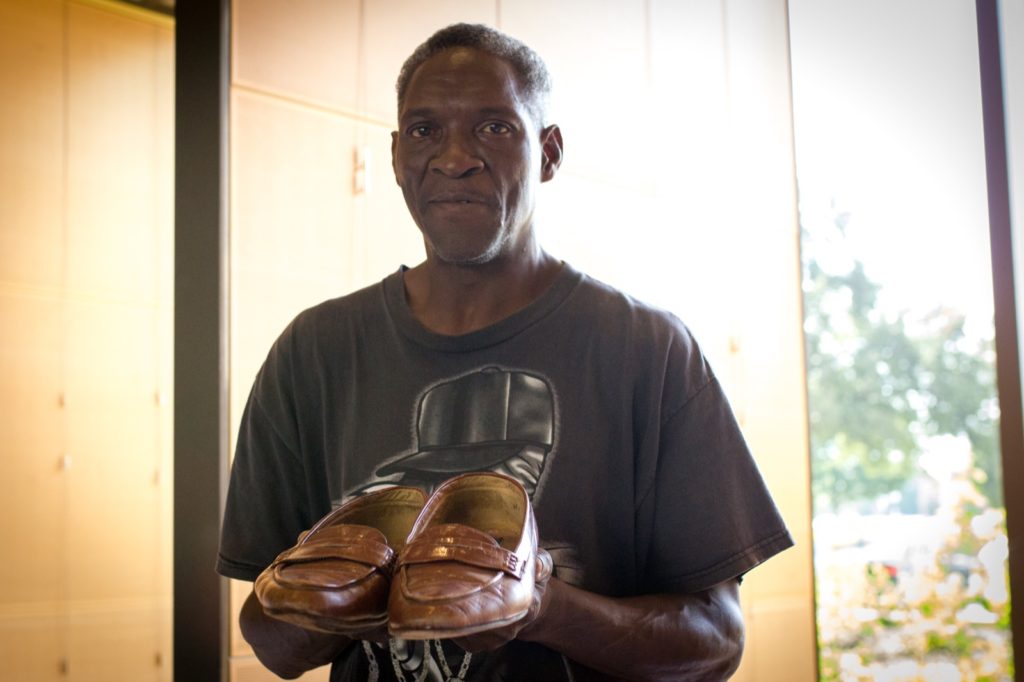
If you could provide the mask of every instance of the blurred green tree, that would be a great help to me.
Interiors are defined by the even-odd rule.
[[[862,261],[847,258],[843,244],[850,215],[838,214],[832,224],[813,232],[802,228],[804,311],[812,459],[812,484],[816,512],[833,511],[846,504],[870,502],[883,495],[903,489],[918,473],[917,459],[925,437],[948,434],[969,438],[977,467],[985,474],[975,481],[980,490],[995,506],[1002,506],[995,381],[994,354],[991,338],[970,338],[965,330],[966,315],[947,307],[937,307],[922,314],[907,310],[892,315],[879,307],[880,284],[871,280]]]

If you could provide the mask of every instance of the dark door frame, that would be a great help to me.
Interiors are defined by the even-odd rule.
[[[174,679],[183,682],[214,682],[227,679],[229,614],[227,581],[213,572],[228,471],[228,269],[228,119],[230,0],[178,0],[175,10],[175,215],[174,404],[173,661]]]
[[[1019,493],[1024,492],[1024,419],[1022,415],[1021,382],[1017,311],[1006,132],[1006,117],[998,0],[976,0],[976,7],[986,165],[986,172],[995,319],[995,338],[1000,418],[1000,442],[1004,497],[1009,545],[1010,593],[1013,600],[1024,605],[1024,497]],[[1024,608],[1011,607],[1011,630],[1016,652],[1024,651]],[[1015,665],[1015,681],[1024,681],[1024,665]]]

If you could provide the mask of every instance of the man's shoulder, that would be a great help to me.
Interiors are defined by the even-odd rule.
[[[678,407],[710,382],[714,375],[697,341],[686,324],[674,312],[643,300],[615,286],[585,275],[578,289],[579,305],[575,312],[577,324],[588,331],[589,343],[614,359],[615,365],[634,377],[636,384],[660,387],[671,386],[663,393],[677,402],[669,407]]]
[[[612,323],[616,323],[622,330],[634,332],[645,331],[659,336],[666,335],[680,335],[687,338],[691,336],[689,329],[675,312],[651,303],[630,293],[623,289],[583,273],[578,290],[578,301],[582,310],[595,317],[595,321],[610,330],[614,328]]]
[[[345,294],[325,300],[305,308],[295,316],[290,327],[300,334],[329,326],[341,325],[347,320],[381,313],[385,306],[385,297],[384,288],[387,281],[397,276],[395,272],[382,280]]]
[[[379,329],[384,324],[387,316],[384,290],[386,279],[343,295],[328,299],[307,307],[292,318],[279,334],[270,351],[270,359],[295,358],[299,361],[328,356],[324,351],[328,348],[340,349],[356,343],[360,334]]]

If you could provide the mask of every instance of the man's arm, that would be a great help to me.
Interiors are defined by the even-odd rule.
[[[738,581],[733,579],[698,593],[646,595],[628,598],[610,598],[585,591],[553,578],[547,587],[545,603],[539,617],[520,633],[520,638],[541,643],[584,665],[615,676],[648,680],[725,680],[737,669],[743,649],[744,627],[738,596]]]
[[[467,650],[493,649],[514,637],[544,645],[583,665],[613,676],[633,680],[692,680],[696,681],[725,680],[737,669],[743,649],[744,627],[738,596],[738,581],[733,579],[694,594],[661,594],[622,598],[605,597],[572,586],[553,577],[545,585],[541,584],[542,596],[535,613],[527,616],[528,624],[518,623],[512,626],[457,640]]]
[[[251,645],[258,660],[267,668],[280,677],[287,679],[297,678],[304,672],[330,663],[347,647],[353,643],[351,639],[338,635],[310,631],[267,616],[255,595],[252,591],[242,606],[239,623],[244,638]]]

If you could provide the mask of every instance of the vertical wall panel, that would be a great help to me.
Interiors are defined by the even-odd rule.
[[[0,569],[0,680],[80,679],[128,680],[169,679],[169,566],[169,499],[170,479],[156,474],[170,454],[168,416],[159,396],[170,367],[169,319],[171,196],[170,98],[173,54],[171,21],[100,0],[35,1],[4,0],[0,5],[0,83],[6,98],[0,110],[0,324],[0,459],[8,489],[0,502],[0,541],[8,558]]]
[[[24,613],[16,616],[0,615],[0,679],[39,682],[65,682],[68,678],[63,672],[62,663],[66,654],[66,637],[61,634],[66,628],[66,618],[57,614]]]
[[[162,682],[170,680],[169,672],[166,668],[167,655],[161,652],[157,624],[148,608],[142,605],[122,605],[114,609],[79,609],[69,618],[68,657],[68,679],[86,682]]]
[[[356,108],[359,44],[359,0],[290,0],[285,8],[278,0],[246,0],[233,3],[233,80],[236,85],[252,87],[328,107],[352,110]]]
[[[232,194],[232,436],[254,376],[275,338],[299,311],[350,288],[348,278],[355,256],[350,247],[353,201],[351,192],[352,172],[353,123],[348,120],[261,95],[239,92],[233,97]]]
[[[171,400],[169,326],[173,264],[171,123],[173,35],[169,29],[131,14],[119,14],[102,5],[68,5],[68,301],[65,314],[68,453],[71,458],[66,508],[68,515],[66,582],[70,608],[67,661],[72,674],[82,679],[161,680],[169,675],[170,514],[166,511],[170,496],[168,406]]]
[[[337,278],[344,270],[339,259],[350,258],[344,226],[352,218],[353,123],[349,120],[268,97],[242,92],[233,97],[233,205],[232,255],[238,267],[291,278],[332,276]]]
[[[5,557],[18,557],[0,562],[0,622],[7,615],[16,615],[40,601],[52,608],[64,594],[63,545],[66,523],[63,493],[66,482],[60,464],[63,448],[61,393],[61,306],[59,302],[40,298],[10,296],[0,293],[0,388],[0,454],[6,491],[0,498],[0,542]]]
[[[730,395],[735,398],[742,374],[730,349],[741,313],[724,294],[744,274],[732,258],[745,227],[732,222],[726,207],[743,201],[744,188],[734,181],[734,160],[727,154],[731,132],[729,39],[724,21],[723,2],[678,3],[671,0],[653,0],[650,4],[652,103],[655,157],[652,166],[652,183],[661,216],[659,225],[649,238],[660,247],[649,251],[645,258],[651,262],[651,279],[661,278],[660,283],[646,282],[638,294],[678,312],[694,331]]]
[[[155,429],[150,435],[154,445],[154,483],[158,489],[154,522],[157,530],[156,554],[151,576],[155,583],[154,597],[149,606],[149,619],[155,623],[157,679],[161,682],[170,682],[173,674],[173,626],[172,619],[173,549],[174,423],[174,316],[175,238],[174,203],[175,143],[173,134],[175,119],[175,36],[173,23],[154,25],[154,54],[151,62],[155,94],[155,152],[152,181],[155,185],[152,213],[157,235],[155,261],[157,284],[154,328],[156,343],[154,350],[155,378],[154,406],[157,413]]]
[[[153,299],[158,281],[153,268],[158,238],[153,208],[158,204],[152,172],[157,156],[157,90],[153,75],[155,39],[154,28],[133,18],[117,16],[96,8],[73,4],[69,5],[68,143],[68,283],[72,288],[107,296]]]
[[[725,206],[727,220],[741,247],[720,251],[729,275],[721,288],[722,302],[734,309],[738,320],[733,341],[743,366],[745,381],[735,397],[745,418],[744,430],[758,456],[762,470],[797,545],[751,573],[743,586],[751,642],[778,642],[778,632],[787,632],[786,647],[754,646],[739,679],[768,680],[785,670],[792,679],[814,679],[816,669],[810,522],[810,475],[806,391],[803,354],[801,274],[792,131],[787,10],[785,1],[745,0],[726,4],[725,24],[729,65],[730,145],[723,150],[729,157],[736,198]]]
[[[62,248],[63,192],[63,3],[59,0],[5,0],[0,6],[0,92],[5,93],[0,113],[0,130],[4,131],[0,151],[0,186],[3,199],[0,203],[0,285],[11,284],[51,287],[59,286]]]
[[[0,543],[7,559],[0,567],[0,679],[58,680],[64,641],[61,635],[61,600],[65,590],[63,566],[66,519],[61,502],[66,481],[59,464],[63,446],[61,426],[61,306],[58,294],[62,281],[64,138],[63,114],[64,8],[61,1],[11,0],[0,4],[0,91],[7,94],[0,109],[0,321],[0,434],[0,460],[7,491],[0,498]]]
[[[158,350],[155,311],[130,307],[76,302],[69,305],[67,364],[67,404],[69,468],[67,562],[68,595],[73,605],[79,601],[156,599],[157,594],[156,575],[159,536],[162,530],[157,523],[161,491],[156,476],[158,444],[152,436],[158,430],[159,411],[156,402],[157,373],[153,358]]]
[[[149,208],[156,232],[154,263],[157,285],[155,300],[160,308],[167,313],[174,308],[174,189],[175,149],[174,136],[166,132],[174,130],[175,108],[174,92],[175,70],[174,30],[172,25],[153,25],[152,55],[146,60],[153,77],[153,159],[150,180],[153,185],[153,201]],[[170,407],[170,393],[173,388],[173,377],[169,371],[164,382],[165,404]],[[173,352],[160,354],[162,368],[170,370]],[[172,332],[159,338],[173,344],[173,330],[166,330]]]

